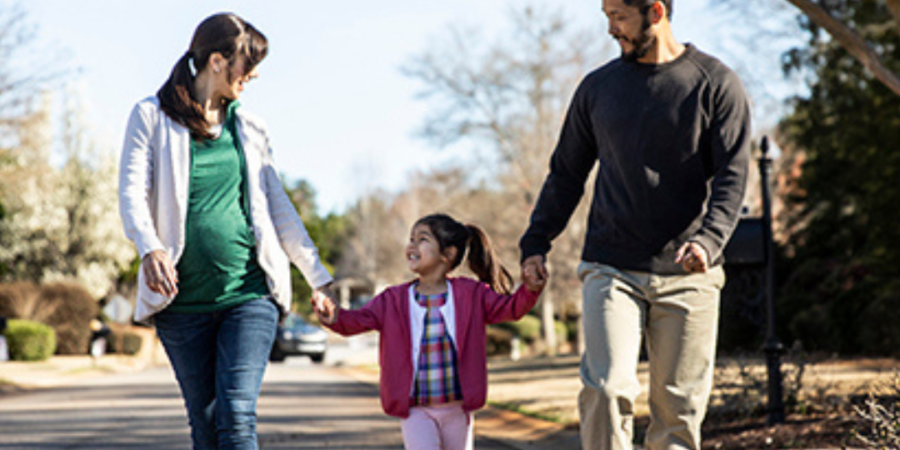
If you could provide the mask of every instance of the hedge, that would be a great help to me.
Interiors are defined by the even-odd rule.
[[[48,316],[44,322],[53,327],[58,337],[58,354],[67,355],[86,354],[90,343],[91,334],[90,323],[98,314],[98,306],[97,302],[84,287],[76,283],[59,282],[42,285],[40,295],[48,308],[53,308],[53,313]]]
[[[14,361],[43,361],[49,359],[55,352],[57,343],[56,334],[51,327],[37,322],[15,319],[9,321],[5,334],[8,345],[10,359]]]
[[[137,355],[141,349],[143,341],[143,337],[139,334],[127,331],[113,330],[109,337],[107,339],[107,351],[110,353],[115,353],[127,355]]]
[[[502,328],[510,331],[527,343],[531,343],[540,338],[541,334],[541,323],[540,319],[532,315],[527,315],[518,321],[512,322],[504,322],[498,325]]]

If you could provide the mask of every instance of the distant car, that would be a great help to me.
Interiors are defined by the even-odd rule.
[[[270,361],[279,362],[292,355],[309,356],[314,363],[323,363],[327,347],[327,333],[319,327],[310,324],[302,317],[291,312],[278,327],[275,341],[270,354]]]

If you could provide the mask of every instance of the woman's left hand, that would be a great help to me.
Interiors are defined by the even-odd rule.
[[[314,290],[311,300],[313,305],[313,308],[319,319],[322,323],[331,324],[336,321],[337,315],[339,309],[338,305],[330,288],[330,283]]]

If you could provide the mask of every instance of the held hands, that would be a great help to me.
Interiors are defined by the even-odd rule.
[[[312,306],[320,322],[327,325],[333,324],[337,319],[339,308],[332,292],[330,288],[330,284],[314,289],[311,299]]]
[[[177,272],[174,267],[168,253],[162,250],[154,250],[144,256],[142,262],[142,266],[146,283],[149,289],[154,292],[173,298],[178,292],[177,286],[178,282]]]
[[[549,276],[549,274],[545,264],[543,255],[534,255],[525,259],[521,265],[521,278],[527,289],[533,292],[538,292],[543,289]]]
[[[676,252],[675,264],[681,264],[686,271],[692,273],[697,272],[702,273],[708,270],[709,263],[707,251],[703,246],[695,242],[687,242]]]

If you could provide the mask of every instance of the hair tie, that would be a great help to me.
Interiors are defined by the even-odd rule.
[[[191,74],[192,78],[197,76],[197,69],[195,65],[194,60],[193,54],[190,50],[184,55],[188,57],[188,62],[189,70]]]

